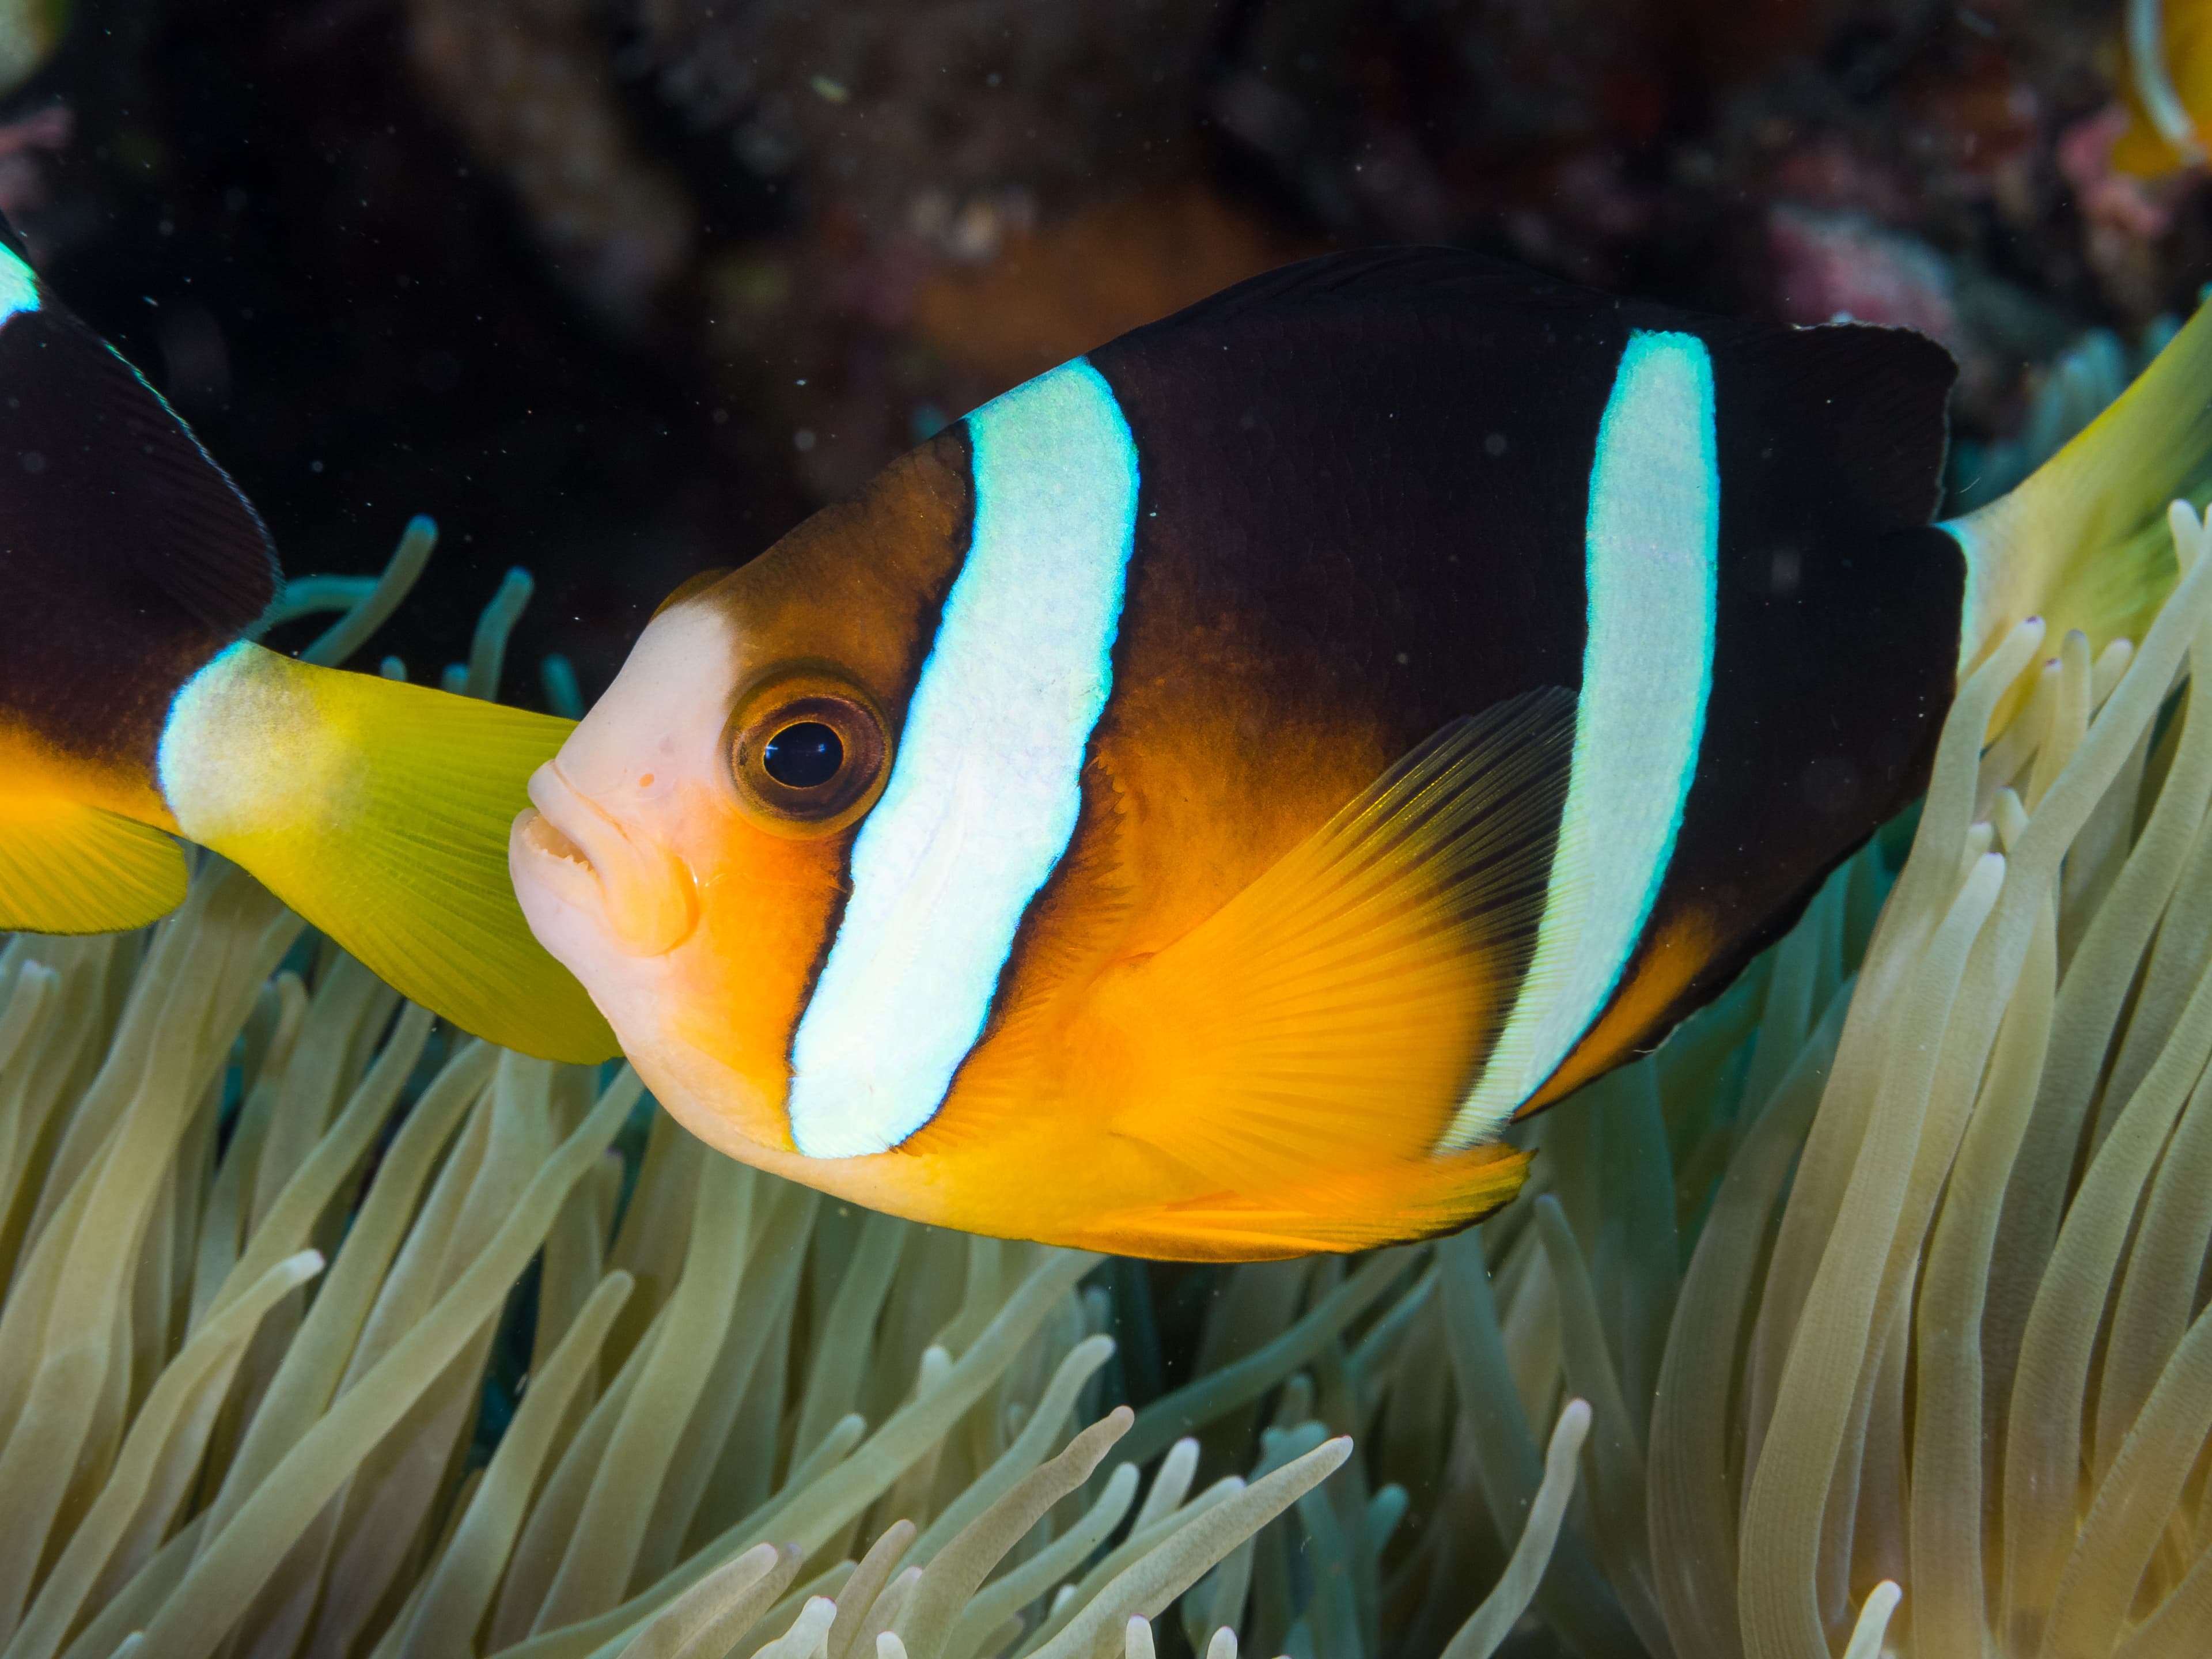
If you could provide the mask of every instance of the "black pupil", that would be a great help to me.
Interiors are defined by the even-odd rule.
[[[841,739],[830,726],[809,720],[787,726],[770,738],[762,750],[762,765],[770,778],[790,788],[812,788],[831,781],[842,766],[844,752]]]

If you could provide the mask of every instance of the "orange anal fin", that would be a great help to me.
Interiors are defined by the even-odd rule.
[[[1277,1259],[1319,1252],[1341,1254],[1459,1231],[1511,1201],[1525,1179],[1531,1155],[1497,1143],[1455,1154],[1335,1173],[1259,1195],[1227,1192],[1161,1206],[1110,1212],[1066,1243],[1121,1254],[1170,1260],[1233,1261]]]

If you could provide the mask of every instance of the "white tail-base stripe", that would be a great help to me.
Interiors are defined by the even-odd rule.
[[[1601,422],[1591,477],[1586,533],[1588,627],[1570,786],[1533,964],[1499,1040],[1442,1143],[1453,1150],[1487,1139],[1550,1077],[1606,1006],[1648,919],[1672,853],[1696,766],[1711,684],[1716,624],[1719,491],[1711,361],[1703,342],[1688,333],[1636,331],[1624,353]]]
[[[1136,518],[1138,471],[1133,441],[1110,387],[1088,362],[1079,359],[1010,392],[969,416],[975,508],[972,544],[951,591],[909,707],[890,782],[855,839],[849,901],[794,1040],[788,1117],[795,1146],[808,1157],[840,1158],[887,1152],[931,1120],[981,1030],[1026,908],[1067,849],[1080,811],[1079,775],[1088,742],[1111,690],[1111,665]]]

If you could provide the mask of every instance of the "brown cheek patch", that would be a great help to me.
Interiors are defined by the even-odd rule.
[[[726,610],[735,630],[740,686],[777,665],[796,661],[827,662],[854,678],[898,724],[935,635],[945,599],[965,557],[972,526],[972,498],[965,428],[957,426],[887,467],[854,499],[817,512],[757,559],[708,589],[699,597]]]

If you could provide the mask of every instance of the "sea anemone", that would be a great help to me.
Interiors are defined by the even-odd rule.
[[[454,1039],[333,948],[295,949],[302,925],[240,871],[205,860],[181,909],[146,938],[15,939],[0,963],[0,1149],[7,1296],[0,1316],[0,1607],[9,1659],[235,1653],[748,1655],[774,1636],[787,1659],[868,1644],[920,1659],[1012,1653],[1087,1659],[1228,1559],[1203,1593],[1202,1638],[1254,1618],[1374,1640],[1379,1557],[1406,1505],[1402,1491],[1347,1480],[1316,1493],[1395,1386],[1401,1331],[1435,1285],[1419,1249],[1274,1273],[1261,1309],[1293,1314],[1284,1330],[1217,1316],[1214,1365],[1137,1413],[1104,1397],[1115,1303],[1092,1255],[951,1234],[856,1211],[712,1155],[643,1100],[634,1073],[557,1066]],[[1501,1636],[1524,1602],[1564,1508],[1588,1408],[1570,1404],[1528,1550],[1489,1623]],[[1251,1474],[1194,1488],[1200,1447],[1183,1430],[1222,1424],[1278,1394]],[[1296,1579],[1252,1557],[1251,1535],[1294,1504],[1304,1559]],[[1136,1464],[1158,1462],[1140,1503]],[[1318,1364],[1325,1382],[1279,1386]]]
[[[220,860],[204,860],[180,912],[143,937],[13,939],[0,957],[0,1659],[266,1654],[853,1659],[1152,1659],[1158,1648],[1337,1659],[1520,1651],[1597,1656],[2177,1656],[2212,1650],[2212,720],[2191,720],[2187,669],[2212,652],[2212,558],[2194,511],[2171,514],[2182,581],[2136,651],[2068,637],[2040,667],[2041,624],[2021,623],[1961,687],[1923,808],[1834,873],[1786,939],[1662,1048],[1527,1127],[1537,1171],[1522,1198],[1475,1232],[1363,1258],[1164,1271],[872,1217],[712,1156],[653,1108],[629,1072],[551,1066],[445,1032]],[[466,684],[491,688],[504,624],[492,625]]]

